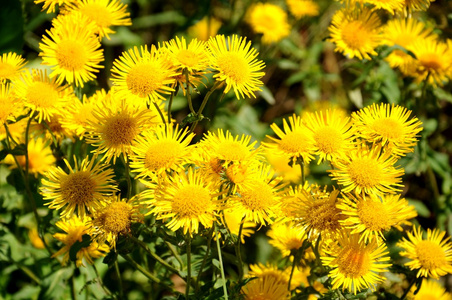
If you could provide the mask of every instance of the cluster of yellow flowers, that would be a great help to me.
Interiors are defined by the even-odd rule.
[[[431,0],[424,0],[408,1],[402,0],[380,1],[367,0],[363,1],[341,1],[346,4],[342,9],[338,10],[333,17],[330,29],[330,41],[336,44],[336,50],[351,58],[366,59],[371,60],[373,55],[377,55],[376,47],[383,46],[395,47],[391,53],[385,58],[391,67],[399,69],[404,76],[414,78],[417,83],[426,81],[435,86],[441,86],[452,78],[452,40],[448,39],[444,41],[435,33],[433,28],[423,21],[417,18],[414,12],[426,10],[430,4]],[[388,14],[384,17],[389,20],[383,25],[378,10],[383,10]]]
[[[259,295],[272,299],[289,299],[292,291],[302,285],[311,287],[319,294],[328,291],[320,280],[307,280],[311,269],[306,264],[317,260],[318,267],[328,268],[331,287],[355,293],[383,282],[391,262],[384,234],[393,228],[402,231],[418,213],[401,195],[403,170],[396,162],[414,149],[423,124],[410,111],[398,105],[376,104],[364,108],[348,116],[337,108],[291,116],[283,120],[282,128],[275,123],[270,126],[275,135],[260,143],[248,135],[235,135],[223,130],[209,131],[195,144],[193,132],[212,93],[222,88],[224,94],[232,91],[237,99],[254,97],[262,85],[264,62],[257,58],[258,54],[245,37],[217,35],[188,41],[181,36],[158,45],[135,47],[124,52],[111,64],[111,90],[98,89],[90,96],[80,93],[84,85],[93,85],[104,59],[101,41],[114,33],[112,26],[132,25],[125,5],[117,0],[85,0],[77,1],[35,0],[51,13],[60,5],[60,12],[40,42],[42,64],[51,68],[48,75],[44,69],[25,70],[25,60],[13,52],[0,57],[0,123],[6,129],[1,137],[10,145],[26,144],[26,155],[11,155],[8,162],[38,176],[43,175],[39,190],[49,208],[57,210],[61,218],[55,225],[65,232],[53,236],[65,245],[53,257],[63,255],[62,264],[69,260],[71,246],[87,235],[93,241],[77,252],[77,266],[102,256],[115,247],[119,236],[129,236],[133,223],[142,222],[149,214],[171,231],[181,231],[188,239],[207,230],[218,239],[217,226],[224,227],[230,235],[238,236],[236,243],[240,244],[258,228],[269,227],[270,242],[285,257],[291,257],[305,267],[280,270],[274,265],[252,265],[248,276],[258,278],[247,283],[241,290],[246,299],[255,299]],[[440,85],[451,76],[452,48],[450,40],[444,43],[420,22],[411,18],[390,20],[383,28],[374,9],[384,9],[394,15],[427,8],[429,1],[369,1],[372,7],[363,6],[363,1],[349,1],[333,18],[331,41],[347,56],[370,59],[377,46],[398,44],[415,54],[415,58],[400,49],[395,51],[386,59],[405,74]],[[397,244],[402,250],[401,255],[409,259],[406,265],[420,276],[436,278],[452,272],[452,245],[439,230],[428,231],[425,238],[421,227],[415,227]],[[290,33],[286,12],[273,4],[256,3],[249,8],[247,20],[256,33],[263,33],[262,43],[274,43]],[[338,189],[306,182],[305,175],[309,162],[330,164],[329,176],[337,183]],[[57,165],[47,139],[55,144],[81,142],[85,148],[81,161],[69,154],[63,167]],[[172,99],[180,89],[186,95],[190,112],[191,129],[176,124],[171,115]],[[294,17],[313,16],[319,12],[314,1],[292,1],[286,3]],[[194,108],[190,94],[210,77],[214,81],[197,112]],[[275,174],[275,156],[285,168],[300,168],[299,183]],[[113,166],[121,159],[128,188],[121,196]]]

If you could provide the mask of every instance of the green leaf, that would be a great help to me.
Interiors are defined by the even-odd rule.
[[[429,210],[426,205],[422,202],[418,200],[412,199],[407,199],[409,203],[409,204],[414,206],[419,216],[426,217],[426,218],[430,216],[431,214]]]
[[[265,99],[267,103],[271,105],[274,105],[276,101],[272,93],[266,86],[262,86],[262,91],[259,92],[260,96]]]

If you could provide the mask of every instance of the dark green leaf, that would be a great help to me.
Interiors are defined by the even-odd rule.
[[[76,254],[77,256],[78,251],[79,251],[83,248],[84,248],[88,247],[91,243],[91,237],[88,235],[86,234],[82,236],[82,241],[76,241],[71,247],[69,252],[69,256],[71,261],[76,261],[77,259]]]

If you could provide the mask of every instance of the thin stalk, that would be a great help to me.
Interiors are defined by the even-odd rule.
[[[189,107],[190,111],[193,115],[197,115],[196,114],[194,110],[192,101],[191,97],[190,88],[189,73],[188,69],[184,69],[183,73],[184,73],[186,81],[186,86],[187,100]]]
[[[213,236],[214,227],[212,226],[211,230],[209,231],[208,236],[207,246],[206,253],[201,264],[200,271],[199,269],[198,275],[196,281],[196,288],[195,293],[198,292],[199,288],[199,280],[201,276],[202,272],[206,262],[209,255],[210,250],[211,246],[211,243]]]
[[[288,282],[288,290],[290,293],[291,289],[291,283],[293,276],[296,265],[297,258],[297,254],[294,254],[293,256],[293,260],[290,276]],[[297,251],[298,253],[298,250]]]
[[[242,219],[239,229],[238,235],[238,239],[236,247],[236,254],[238,261],[238,263],[239,281],[241,281],[243,277],[243,264],[241,254],[241,236],[244,223],[244,219]]]
[[[191,132],[193,132],[197,125],[199,121],[199,117],[200,117],[211,95],[216,89],[220,87],[223,83],[220,83],[216,82],[210,90],[209,90],[204,98],[202,103],[197,113],[195,114],[197,117],[196,121],[193,123],[190,129]]]
[[[154,106],[158,112],[162,120],[163,124],[167,125],[166,124],[165,118],[163,114],[163,113],[157,103],[153,101],[154,102],[152,102]]]
[[[8,127],[6,123],[4,123],[4,125],[7,135],[15,145],[19,145],[20,144],[16,141],[15,140],[11,134]]]
[[[319,235],[316,242],[315,246],[313,247],[312,243],[311,246],[311,247],[315,255],[316,259],[316,264],[321,267],[322,267],[322,265],[319,252],[318,250],[321,238],[321,235]]]
[[[104,284],[101,277],[100,276],[96,267],[95,264],[92,264],[94,270],[96,275],[97,280],[99,284],[106,294],[107,295],[111,295],[111,293],[108,289]]]
[[[173,255],[176,259],[182,268],[183,264],[182,259],[180,257],[176,250],[176,248],[175,250],[172,244],[171,244],[167,241],[165,241],[165,243],[168,247]]]
[[[120,298],[123,299],[124,299],[124,295],[123,284],[120,271],[119,268],[118,262],[116,259],[115,264],[115,268],[117,279],[118,279],[119,289]]]
[[[217,250],[219,258],[221,276],[223,284],[223,289],[225,300],[228,300],[228,295],[226,286],[226,282],[224,270],[222,257],[220,243],[220,238],[218,234],[217,228],[215,222],[214,226],[216,238]]]
[[[127,255],[121,255],[123,258],[137,270],[139,271],[145,276],[152,281],[158,284],[163,284],[160,279],[159,279],[154,275],[149,272],[135,261],[129,256]]]
[[[305,180],[305,174],[304,165],[304,161],[303,157],[299,157],[301,158],[297,159],[297,163],[300,165],[301,171],[301,182],[302,186],[304,186]]]
[[[132,185],[130,174],[130,171],[129,160],[126,158],[124,152],[121,156],[122,161],[125,167],[125,175],[127,183],[127,199],[131,199]]]
[[[189,299],[190,286],[191,276],[191,238],[188,234],[187,239],[187,269],[186,288],[185,295],[187,300]]]
[[[70,278],[70,284],[71,298],[72,300],[76,300],[77,298],[76,299],[75,286],[74,276],[72,273],[72,276]]]
[[[410,283],[408,287],[400,299],[400,300],[404,300],[411,289],[416,282],[417,280],[417,278],[413,278],[413,279]]]
[[[33,271],[29,269],[29,268],[25,266],[20,263],[16,262],[11,259],[9,259],[11,263],[15,264],[15,265],[21,270],[31,279],[37,284],[40,285],[41,283],[39,277],[33,273]]]
[[[174,96],[177,95],[179,89],[179,85],[176,84],[175,90],[171,93],[168,106],[168,124],[171,124],[171,115],[173,100]]]
[[[172,272],[176,274],[179,274],[179,271],[177,269],[170,265],[154,252],[150,251],[146,244],[137,238],[133,236],[129,236],[134,242],[143,248],[146,252],[148,254],[155,259],[161,264],[165,267]]]

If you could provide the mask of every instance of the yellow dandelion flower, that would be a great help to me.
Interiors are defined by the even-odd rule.
[[[94,240],[101,244],[107,242],[115,249],[118,236],[122,235],[126,235],[130,233],[130,227],[132,223],[142,222],[144,216],[139,212],[140,207],[136,197],[129,199],[121,199],[119,195],[108,197],[102,204],[102,207],[94,212],[92,222],[94,228],[93,237]]]
[[[34,69],[30,72],[25,72],[22,77],[22,80],[16,82],[14,90],[18,98],[22,100],[25,108],[32,110],[32,116],[36,111],[39,124],[42,120],[49,121],[52,116],[60,111],[60,109],[64,107],[69,98],[72,93],[72,88],[66,85],[62,86],[57,83],[55,79],[50,79],[47,75],[46,71]]]
[[[25,139],[25,131],[27,124],[28,119],[24,118],[14,123],[11,123],[7,124],[9,132],[13,138],[17,141],[18,140],[24,141]],[[0,125],[0,141],[4,139],[6,139],[6,131],[4,125]]]
[[[155,199],[151,213],[155,214],[158,220],[165,220],[167,227],[174,232],[181,228],[183,229],[183,233],[192,235],[198,233],[200,225],[206,228],[211,228],[216,219],[217,212],[222,208],[222,201],[218,199],[219,192],[218,188],[214,182],[206,181],[194,168],[189,168],[188,171],[182,170],[181,171],[165,177],[161,183],[161,187],[157,187]]]
[[[435,1],[433,0],[405,0],[405,6],[408,11],[426,11],[429,7],[431,2]]]
[[[51,256],[53,257],[63,255],[62,264],[66,265],[69,259],[71,247],[77,242],[82,242],[84,235],[90,235],[94,229],[89,225],[90,221],[89,217],[83,218],[79,218],[75,215],[68,219],[63,219],[55,223],[57,227],[64,231],[64,233],[57,233],[52,236],[64,244],[65,246]],[[83,266],[84,260],[90,264],[94,264],[93,259],[105,256],[109,251],[109,247],[105,244],[99,244],[92,240],[88,247],[83,247],[76,253],[76,263],[77,267]]]
[[[295,115],[288,117],[289,123],[287,123],[286,119],[283,119],[283,131],[274,123],[270,126],[279,138],[279,140],[269,136],[266,136],[275,143],[262,143],[264,147],[268,149],[268,151],[274,151],[286,156],[294,163],[301,157],[306,165],[314,158],[313,155],[315,151],[315,143],[312,132],[303,123],[301,117]]]
[[[408,201],[398,195],[392,195],[388,194],[380,197],[373,194],[365,198],[349,195],[342,195],[343,198],[341,202],[337,204],[337,207],[342,210],[342,214],[347,217],[340,221],[343,226],[351,230],[351,233],[360,233],[360,240],[368,241],[376,238],[378,243],[379,238],[385,239],[383,232],[390,230],[392,226],[402,231],[401,225],[410,225],[409,219],[415,218],[417,214],[414,206],[408,205]]]
[[[342,192],[347,193],[353,191],[357,194],[363,193],[381,195],[388,193],[394,194],[401,191],[400,189],[402,180],[401,177],[404,173],[403,167],[394,167],[398,157],[392,156],[388,153],[381,153],[380,147],[373,147],[369,150],[365,146],[358,147],[349,153],[347,159],[333,161],[334,170],[329,170],[331,177],[343,186]]]
[[[275,43],[290,35],[290,26],[287,19],[287,13],[280,7],[276,5],[268,3],[254,3],[247,10],[245,19],[255,33],[262,34],[262,42],[265,44]]]
[[[40,191],[44,198],[51,209],[62,209],[61,216],[67,218],[71,216],[76,212],[79,217],[83,218],[87,214],[86,210],[92,212],[97,208],[101,207],[101,203],[105,201],[105,197],[113,194],[117,190],[113,179],[114,175],[112,169],[108,169],[108,165],[102,164],[99,162],[95,163],[95,158],[89,159],[87,156],[81,163],[79,167],[75,161],[75,169],[72,168],[67,160],[64,161],[70,171],[67,174],[61,167],[54,167],[46,173],[46,179],[42,179],[42,185]]]
[[[365,8],[361,10],[352,9],[352,10],[342,9],[337,11],[332,20],[332,25],[330,25],[329,30],[331,33],[330,41],[336,44],[335,51],[340,52],[350,58],[356,57],[360,59],[371,59],[370,55],[377,55],[375,48],[380,45],[381,41],[380,28],[380,20],[376,13],[373,12],[369,9]]]
[[[238,195],[232,196],[229,201],[231,206],[244,216],[244,220],[254,222],[262,225],[271,224],[275,218],[283,197],[283,193],[282,189],[284,185],[282,182],[282,178],[278,177],[274,178],[274,173],[269,165],[261,165],[256,173],[256,177],[251,181],[237,189]]]
[[[188,70],[189,74],[205,71],[209,65],[209,58],[206,51],[206,47],[205,42],[192,39],[188,45],[184,37],[180,38],[176,36],[176,38],[169,41],[165,43],[165,47],[169,52],[174,65],[181,70]]]
[[[272,166],[276,176],[282,177],[286,182],[290,182],[295,184],[300,182],[301,176],[301,171],[300,166],[289,166],[290,159],[286,155],[266,149],[265,153],[265,157],[268,163]],[[309,172],[308,166],[304,166],[305,170],[303,171],[306,176]]]
[[[36,139],[30,139],[28,143],[28,169],[31,174],[43,174],[49,170],[54,165],[56,161],[51,149],[48,144],[50,144],[40,137]],[[15,157],[22,169],[25,169],[26,162],[25,155],[20,155]],[[5,160],[6,163],[11,163],[14,168],[17,167],[12,157],[9,155]]]
[[[385,278],[377,273],[388,272],[387,268],[391,266],[390,261],[389,253],[385,244],[378,245],[375,240],[368,244],[359,241],[359,235],[344,233],[336,240],[330,240],[324,244],[323,250],[325,254],[321,259],[323,264],[331,268],[329,275],[332,279],[332,288],[335,289],[342,287],[342,290],[347,289],[355,294],[360,290],[369,288],[374,291],[376,284],[383,282]]]
[[[260,153],[255,147],[257,141],[251,142],[251,136],[242,134],[241,136],[234,136],[228,131],[224,132],[221,128],[215,133],[210,131],[206,134],[198,145],[201,150],[208,154],[208,157],[213,157],[220,161],[223,166],[227,166],[231,163],[248,162],[254,159],[260,158]]]
[[[345,157],[348,152],[354,148],[355,131],[349,118],[345,118],[341,116],[341,112],[333,109],[314,113],[309,113],[305,115],[303,120],[305,125],[313,132],[313,138],[315,142],[316,151],[315,154],[319,155],[318,164],[325,160],[333,160],[338,158]]]
[[[34,0],[34,1],[35,4],[39,4],[43,3],[42,11],[47,10],[47,13],[52,13],[56,12],[56,6],[61,7],[66,4],[72,3],[73,2],[77,0]]]
[[[322,190],[318,190],[313,193],[309,192],[304,189],[300,189],[299,193],[295,196],[299,199],[297,203],[291,203],[295,206],[292,209],[294,223],[302,227],[307,232],[309,237],[319,235],[325,236],[336,235],[342,228],[339,221],[342,218],[340,209],[336,207],[338,201],[337,197],[339,193],[338,189],[331,192],[327,192],[326,187]]]
[[[90,97],[83,95],[81,102],[78,98],[73,98],[73,100],[66,106],[65,111],[66,111],[64,119],[63,117],[60,121],[63,127],[81,139],[84,135],[89,127],[89,123],[95,122],[95,119],[93,115],[93,111],[96,106],[100,103],[105,103],[103,102],[107,95],[105,90],[102,89],[95,92],[95,94]]]
[[[414,285],[407,296],[407,299],[412,300],[429,300],[427,299],[436,300],[452,300],[452,295],[448,292],[446,290],[439,282],[431,280],[424,279],[420,288],[415,295],[417,289]]]
[[[259,169],[262,163],[255,159],[253,159],[247,162],[238,162],[232,163],[226,166],[222,175],[223,184],[228,188],[230,193],[234,193],[246,185],[253,182],[258,175]]]
[[[112,160],[114,164],[117,158],[122,154],[127,159],[132,153],[132,147],[141,132],[144,130],[151,120],[150,119],[149,110],[135,107],[124,100],[115,101],[118,95],[110,93],[103,103],[107,105],[101,105],[102,102],[93,109],[91,119],[87,120],[88,126],[86,136],[86,142],[98,148],[93,151],[93,153],[105,155],[101,158],[108,163]]]
[[[222,24],[221,21],[213,17],[209,16],[205,16],[205,17],[193,25],[188,28],[187,31],[189,35],[198,39],[199,40],[204,41],[208,41],[210,37],[215,36],[220,28]]]
[[[227,38],[222,35],[218,35],[209,39],[208,43],[209,53],[211,57],[211,67],[217,72],[212,76],[219,82],[223,82],[227,85],[223,93],[228,93],[232,87],[237,99],[248,97],[255,97],[254,93],[259,90],[263,84],[260,79],[266,74],[261,71],[265,66],[264,62],[256,58],[258,54],[255,48],[251,48],[251,41],[247,42],[245,37],[240,37],[236,35]]]
[[[236,210],[230,208],[223,210],[222,221],[227,227],[230,233],[238,236],[242,222],[243,215],[242,215]],[[240,241],[243,245],[245,242],[245,237],[248,237],[254,234],[256,225],[254,222],[246,221],[244,219],[241,232]]]
[[[136,138],[136,142],[132,148],[134,154],[131,157],[131,168],[138,173],[138,177],[159,175],[163,175],[166,171],[177,170],[185,163],[192,147],[188,146],[195,134],[189,132],[187,127],[184,130],[177,125],[175,127],[162,125],[151,131],[146,131],[141,135]]]
[[[72,137],[72,133],[68,130],[62,125],[62,120],[66,117],[61,114],[65,113],[61,110],[54,114],[46,121],[39,123],[33,120],[30,125],[30,132],[32,132],[34,137],[44,137],[51,142],[54,137],[57,143],[61,143],[64,139]],[[68,99],[72,99],[65,103],[66,104],[72,100],[80,101],[74,96],[69,95]]]
[[[254,279],[249,281],[242,287],[240,292],[243,296],[245,300],[273,300],[277,299],[279,300],[290,299],[290,293],[287,289],[287,282],[286,284],[274,281],[272,277],[265,277],[263,278]]]
[[[9,52],[7,53],[3,53],[0,57],[0,84],[2,84],[6,81],[14,81],[20,78],[22,72],[26,63],[25,59],[19,55],[13,52]]]
[[[34,247],[38,249],[45,249],[45,246],[43,241],[39,236],[38,231],[36,227],[32,227],[34,228],[29,229],[28,234],[30,241],[33,246]]]
[[[295,224],[291,222],[280,222],[271,224],[271,229],[266,233],[270,238],[269,243],[281,251],[282,256],[285,257],[290,255],[302,247],[303,243],[308,238],[307,232],[300,226],[295,226]],[[313,258],[309,256],[311,255],[305,255],[309,252],[307,250],[304,257]]]
[[[432,230],[428,229],[426,239],[423,239],[423,232],[421,227],[413,227],[412,232],[408,232],[408,238],[403,238],[401,242],[397,243],[397,246],[404,249],[399,254],[411,260],[404,265],[407,266],[412,270],[418,270],[417,277],[431,277],[437,279],[442,276],[452,273],[452,242],[450,241],[450,237],[444,238],[447,232],[436,229]]]
[[[407,50],[416,40],[422,40],[432,35],[432,29],[426,28],[424,23],[414,18],[402,19],[397,18],[389,21],[383,28],[383,43],[389,46],[399,45]],[[413,57],[401,50],[395,49],[386,59],[392,68],[398,67],[404,74],[409,74],[414,72],[416,67],[415,59]]]
[[[417,143],[417,135],[422,129],[422,122],[416,117],[409,119],[411,111],[401,106],[382,103],[379,105],[375,104],[366,107],[352,114],[355,127],[359,132],[360,137],[365,141],[384,146],[390,150],[394,155],[401,156],[414,151],[414,147]]]
[[[412,51],[416,58],[416,64],[417,68],[415,72],[407,75],[415,77],[415,81],[418,82],[426,81],[433,86],[442,86],[451,78],[450,70],[452,66],[452,56],[451,51],[446,43],[439,41],[433,36],[422,39],[418,39],[409,46],[408,50]]]
[[[247,275],[248,278],[252,277],[265,278],[274,280],[275,282],[282,283],[286,284],[286,288],[287,286],[290,274],[288,274],[285,272],[281,270],[279,270],[277,266],[269,264],[264,265],[261,263],[256,264],[258,265],[250,265],[250,271]]]
[[[76,86],[83,87],[84,83],[96,79],[95,75],[103,66],[99,64],[104,60],[103,51],[100,43],[92,30],[93,26],[85,17],[78,14],[69,14],[58,19],[50,31],[46,30],[47,35],[43,36],[42,41],[39,45],[41,51],[39,54],[43,60],[43,64],[51,67],[52,71],[50,75],[51,78],[57,78],[57,83],[61,83],[65,81]]]
[[[383,9],[389,12],[394,15],[395,12],[401,12],[403,9],[405,4],[405,0],[365,0],[365,2],[373,5],[375,10],[376,9]]]
[[[99,35],[100,38],[105,37],[110,40],[109,34],[115,33],[116,32],[110,28],[113,26],[128,26],[132,25],[130,14],[126,11],[127,5],[118,0],[79,0],[81,1],[76,1],[67,5],[66,8],[69,12],[78,11],[86,16],[96,24],[96,29],[95,33]]]
[[[3,124],[7,124],[7,121],[15,122],[15,117],[19,115],[22,111],[22,104],[15,94],[9,83],[4,84],[0,84],[0,126],[3,127]]]
[[[315,184],[310,184],[307,180],[302,186],[301,184],[294,186],[288,186],[285,192],[285,196],[282,200],[281,211],[281,215],[285,217],[288,221],[295,217],[295,212],[298,208],[300,199],[306,198],[306,193],[309,193],[311,195],[315,195],[321,198],[326,198],[330,195],[326,191],[326,186],[322,189],[319,185]]]
[[[177,75],[173,66],[170,60],[152,45],[149,52],[146,46],[139,48],[135,47],[123,53],[119,58],[114,61],[111,71],[112,75],[112,80],[114,87],[120,98],[137,103],[148,103],[166,99],[160,94],[168,94],[174,90],[169,86],[174,84],[176,79],[172,78]]]
[[[295,18],[300,19],[304,17],[311,17],[318,16],[319,14],[319,5],[315,2],[311,0],[288,0],[286,1],[289,11]]]

